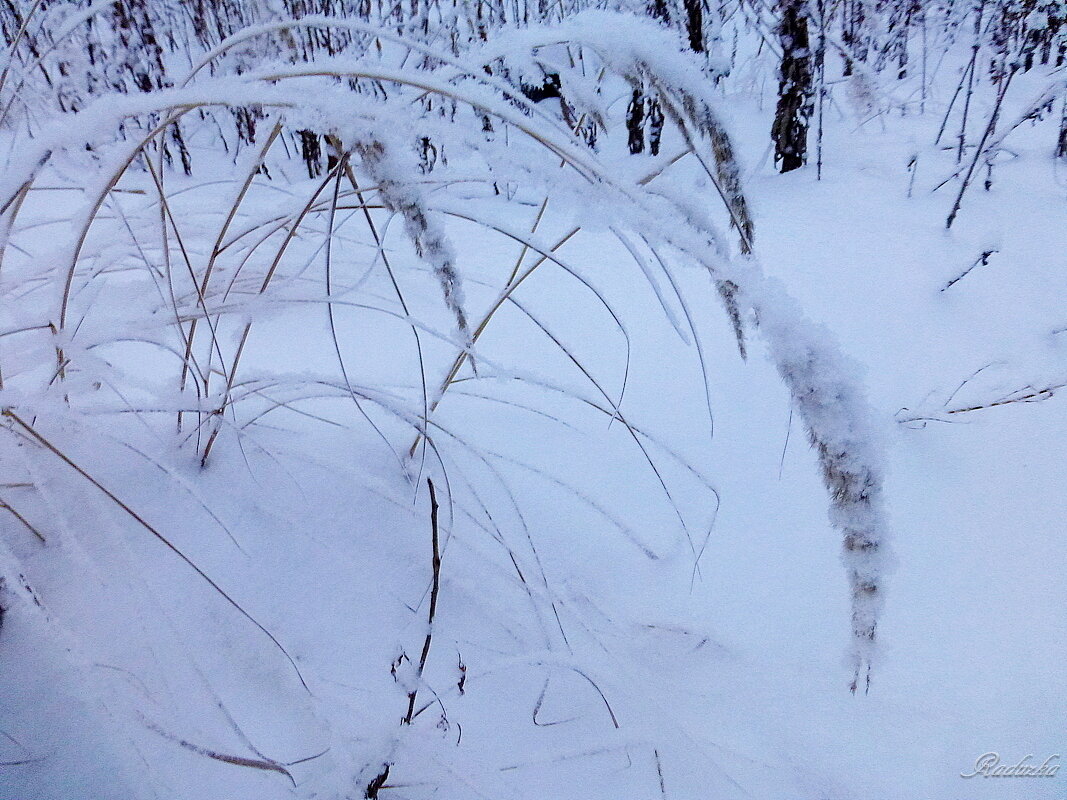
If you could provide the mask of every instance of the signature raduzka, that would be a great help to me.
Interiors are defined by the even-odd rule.
[[[1061,755],[1057,754],[1049,756],[1041,763],[1037,763],[1033,754],[1028,754],[1015,764],[1002,763],[1000,755],[995,752],[988,752],[978,757],[974,765],[973,771],[959,774],[963,778],[972,778],[980,776],[986,778],[995,777],[1048,778],[1055,777],[1060,765],[1058,761]]]

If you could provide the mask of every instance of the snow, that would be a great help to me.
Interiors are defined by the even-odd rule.
[[[3,200],[29,185],[0,265],[0,501],[19,513],[0,515],[0,798],[359,798],[388,765],[381,798],[878,798],[1063,800],[1065,778],[962,778],[989,751],[1011,764],[1063,753],[1067,580],[1063,542],[1067,364],[1064,181],[1052,129],[1027,114],[1063,82],[1051,68],[1018,75],[1009,95],[990,188],[971,186],[951,230],[944,225],[957,190],[953,119],[942,148],[933,144],[970,43],[949,50],[921,115],[909,84],[857,70],[869,93],[854,102],[852,81],[830,86],[822,168],[777,175],[766,150],[777,79],[752,35],[731,71],[680,52],[676,34],[604,10],[494,35],[457,53],[421,43],[409,61],[391,29],[382,56],[320,58],[320,70],[381,81],[389,90],[356,94],[304,64],[260,62],[239,78],[201,68],[218,55],[290,23],[271,21],[230,37],[159,93],[104,97],[58,119],[31,142],[6,130]],[[267,155],[222,153],[211,125],[186,118],[195,170],[162,170],[169,216],[162,219],[153,175],[135,161],[136,124],[173,108],[261,104],[260,137],[279,119],[339,135],[361,189],[328,172],[310,180],[287,131]],[[551,67],[581,93],[578,109],[608,121],[594,152],[570,135],[554,103],[530,104],[505,81]],[[642,79],[676,101],[659,159],[626,155],[621,112]],[[427,477],[442,499],[440,595],[432,625],[427,616],[433,570]],[[428,172],[402,146],[429,135],[445,156]],[[973,137],[991,112],[995,86],[974,96]],[[745,255],[734,223],[751,216],[755,252]],[[584,47],[586,62],[569,68],[565,43]],[[418,691],[414,722],[402,724],[409,692]],[[432,639],[424,674],[416,666],[427,633]],[[690,140],[703,158],[673,160]]]

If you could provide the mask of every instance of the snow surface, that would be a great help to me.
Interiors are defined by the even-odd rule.
[[[582,284],[559,269],[537,271],[477,343],[478,376],[451,387],[435,413],[448,475],[425,448],[404,467],[411,422],[382,411],[419,397],[408,316],[384,318],[335,305],[339,346],[388,445],[367,426],[337,426],[282,411],[242,435],[221,435],[205,471],[172,427],[175,414],[115,413],[163,399],[173,413],[175,358],[144,342],[111,342],[139,295],[121,275],[76,285],[72,339],[85,372],[71,376],[80,414],[65,415],[60,398],[24,396],[18,385],[55,368],[49,339],[26,345],[1,397],[5,408],[37,403],[28,422],[190,558],[280,642],[292,660],[144,527],[53,453],[24,439],[5,447],[1,493],[48,538],[44,547],[11,516],[0,517],[5,578],[22,572],[41,604],[9,585],[0,649],[0,799],[362,797],[385,760],[392,764],[383,798],[786,798],[884,800],[1064,799],[1067,773],[1051,779],[961,779],[981,754],[995,750],[1007,761],[1064,753],[1067,563],[1064,547],[1067,421],[1061,396],[956,414],[1021,390],[1067,384],[1065,176],[1053,165],[1048,128],[1020,128],[988,192],[973,187],[952,230],[944,229],[956,185],[932,191],[956,167],[952,153],[932,148],[939,114],[863,118],[840,91],[827,116],[824,170],[776,175],[765,155],[774,77],[764,74],[764,92],[718,89],[755,219],[759,264],[851,363],[861,364],[877,450],[885,465],[884,505],[893,547],[869,692],[850,693],[850,593],[816,458],[768,350],[789,344],[755,330],[744,362],[708,274],[694,267],[674,272],[705,351],[714,429],[708,421],[701,371],[671,292],[651,288],[611,230],[611,208],[553,204],[532,236],[537,203],[514,206],[503,223],[549,248],[579,219],[587,228],[558,252],[617,311],[629,340]],[[434,389],[458,346],[432,272],[455,255],[471,320],[495,299],[521,245],[453,216],[434,235],[444,255],[430,266],[398,243],[386,251],[408,270],[414,319],[428,319],[424,355]],[[306,375],[292,399],[336,365],[322,296],[302,293],[299,272],[257,321],[246,368],[249,376]],[[431,562],[427,475],[444,495],[442,585],[427,668],[421,684],[412,667],[426,634]],[[183,223],[210,247],[213,208],[225,207],[234,189],[172,176]],[[28,205],[40,227],[34,253],[53,254],[83,201],[60,192]],[[611,409],[523,309],[601,378],[614,402],[627,372],[623,413],[642,434],[670,496]],[[5,333],[36,322],[32,259],[14,262],[0,322]],[[712,189],[690,158],[665,173],[663,192]],[[300,408],[325,417],[352,414],[350,393],[335,385]],[[622,175],[637,176],[651,165],[623,155],[620,135],[603,143],[603,162]],[[92,241],[88,260],[136,264],[138,255],[120,242]],[[350,268],[344,279],[374,298],[389,295],[386,276]],[[286,767],[287,775],[204,757],[178,742]],[[270,218],[289,201],[263,188],[241,223]],[[366,265],[377,252],[368,242],[338,239],[344,265]],[[47,180],[76,182],[85,165],[74,157],[50,165]],[[435,209],[489,205],[487,197],[438,198],[429,190],[424,201]],[[108,214],[141,207],[142,195],[111,194]],[[299,258],[321,273],[318,242],[298,243]],[[410,687],[419,687],[414,725],[400,725]],[[294,166],[285,189],[304,197],[312,186]],[[91,381],[118,371],[128,377],[127,393]],[[996,254],[942,292],[987,249]],[[1036,97],[1046,84],[1035,76],[1018,97]],[[15,335],[3,335],[0,356],[13,352]],[[142,172],[123,186],[151,186]]]

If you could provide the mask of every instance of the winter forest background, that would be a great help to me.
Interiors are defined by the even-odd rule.
[[[965,778],[983,753],[1037,764],[1063,753],[1067,486],[1067,267],[1067,6],[1060,0],[318,0],[1,0],[5,55],[0,70],[0,792],[4,800],[357,798],[925,800],[1066,797],[1065,777]]]

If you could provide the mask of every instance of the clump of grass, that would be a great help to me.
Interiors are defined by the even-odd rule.
[[[807,323],[794,302],[764,276],[756,257],[754,222],[741,183],[740,165],[695,56],[675,53],[670,32],[630,18],[594,13],[564,23],[443,50],[368,21],[309,18],[238,30],[203,54],[177,88],[103,98],[76,115],[62,116],[24,152],[0,186],[2,278],[29,296],[19,350],[5,349],[5,382],[20,392],[3,413],[23,435],[93,485],[107,502],[174,552],[226,601],[267,635],[295,668],[282,644],[138,511],[41,433],[36,416],[73,417],[108,390],[153,431],[162,413],[205,470],[223,439],[242,444],[269,415],[287,414],[335,426],[369,425],[395,451],[403,468],[434,470],[448,487],[449,448],[465,448],[492,471],[495,454],[479,451],[442,421],[441,407],[461,383],[508,375],[521,365],[498,365],[477,346],[506,307],[533,323],[543,346],[563,356],[589,394],[523,376],[528,385],[575,399],[622,426],[690,542],[694,571],[703,554],[658,462],[665,451],[700,480],[712,518],[720,498],[699,470],[673,455],[623,411],[631,342],[625,318],[564,251],[571,242],[590,236],[587,218],[624,246],[632,259],[603,279],[621,283],[627,269],[652,288],[665,322],[694,347],[710,395],[695,310],[707,299],[684,291],[679,269],[698,267],[723,303],[743,357],[748,329],[762,335],[818,454],[834,526],[842,533],[851,592],[856,681],[870,668],[882,590],[886,527],[881,511],[882,475],[870,417],[857,381],[826,333]],[[650,86],[684,151],[661,158],[644,177],[623,177],[591,148],[582,130],[589,119],[605,127],[611,111],[573,96],[585,69],[603,86]],[[626,350],[627,370],[618,391],[610,389],[600,364],[583,361],[520,297],[532,277],[552,271],[577,284],[608,316]],[[176,124],[210,141],[222,118],[247,107],[260,122],[232,170],[220,178],[181,180],[167,164],[163,149]],[[365,379],[346,353],[334,314],[362,314],[412,332],[416,352],[406,365],[398,336],[395,357],[418,377],[401,387]],[[55,259],[36,259],[31,194],[59,158],[77,158],[94,174],[69,221],[72,235]],[[351,33],[345,57],[297,58],[227,75],[228,51],[279,32],[313,30]],[[293,309],[326,313],[329,331],[317,340],[337,369],[284,369],[278,349],[257,348],[258,331]],[[456,219],[477,228],[481,237],[518,250],[483,308],[463,298],[462,249],[446,232]],[[524,60],[556,73],[568,102],[554,115],[527,99],[508,62],[520,51]],[[287,131],[312,131],[332,149],[324,173],[304,179],[303,151],[286,153]],[[684,195],[660,189],[672,166],[685,158],[697,162],[715,192]],[[147,345],[162,357],[148,368],[98,355],[126,341]],[[424,170],[410,154],[428,140],[450,151],[449,159]],[[542,236],[550,206],[576,216],[562,235]],[[282,774],[278,762],[205,753],[212,759]],[[443,296],[447,320],[412,299],[427,289]],[[352,400],[355,415],[323,412],[324,401]],[[56,366],[43,375],[36,355],[43,344],[56,354]],[[367,796],[383,788],[388,771],[367,776]],[[514,213],[538,209],[529,228],[515,229]],[[622,49],[607,29],[621,28],[634,47]],[[531,537],[528,544],[544,587],[547,583]],[[406,723],[414,721],[416,688],[409,696]],[[136,204],[118,196],[121,188],[137,188]],[[511,550],[507,551],[524,586],[531,587]],[[657,554],[619,526],[650,559]],[[711,416],[692,428],[711,434]],[[434,546],[436,596],[440,554]]]

